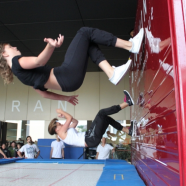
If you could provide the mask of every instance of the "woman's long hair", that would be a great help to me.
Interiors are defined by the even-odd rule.
[[[56,121],[59,119],[55,118],[52,120],[51,121],[48,127],[48,131],[50,135],[52,135],[56,134],[56,130],[55,132],[56,126]]]
[[[6,44],[7,46],[7,43],[1,43],[0,46],[0,74],[4,81],[4,84],[8,84],[12,82],[13,82],[13,74],[11,69],[8,65],[7,61],[6,60],[3,56],[4,48]]]

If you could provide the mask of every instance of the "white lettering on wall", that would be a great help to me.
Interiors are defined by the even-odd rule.
[[[37,109],[41,109],[42,113],[43,111],[42,105],[40,100],[38,100],[34,109],[34,113],[36,110]]]
[[[12,103],[12,112],[14,112],[14,108],[16,108],[19,113],[20,111],[18,107],[20,106],[20,101],[16,100],[13,100]]]
[[[58,108],[59,110],[61,106],[62,110],[66,111],[67,109],[67,102],[65,100],[65,104],[64,106],[62,101],[58,101]]]

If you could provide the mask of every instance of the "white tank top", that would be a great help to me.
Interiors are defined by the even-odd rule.
[[[85,132],[79,132],[74,128],[69,128],[67,131],[67,135],[65,139],[63,140],[59,137],[62,141],[69,145],[72,145],[81,147],[85,147]]]

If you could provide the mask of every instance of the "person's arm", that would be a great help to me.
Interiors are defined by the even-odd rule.
[[[3,151],[0,149],[0,153],[2,154],[4,158],[7,158]]]
[[[115,146],[112,150],[112,153],[116,152],[115,151]]]
[[[40,152],[39,147],[38,149],[37,145],[34,144],[35,148],[35,150],[37,153],[35,157],[36,158],[39,156]]]
[[[17,151],[18,156],[21,158],[23,158],[23,157],[20,151]]]
[[[72,122],[69,127],[70,128],[76,128],[76,127],[78,123],[78,121],[77,120],[73,118],[72,121]]]
[[[99,154],[100,150],[100,145],[98,145],[97,150],[95,151],[97,151],[96,155],[96,159],[98,159]]]
[[[77,103],[78,105],[78,98],[77,100],[78,95],[71,96],[67,96],[58,94],[48,91],[42,91],[38,89],[36,89],[34,90],[44,98],[55,100],[61,100],[66,101],[74,105],[74,107]]]
[[[54,147],[51,147],[50,158],[51,159],[52,158],[53,148]]]
[[[39,150],[36,155],[35,158],[36,160],[38,156],[39,156],[40,152],[40,151],[41,150]]]
[[[109,144],[108,145],[109,150],[111,150],[111,153],[115,152],[115,147],[114,147]]]
[[[58,117],[63,118],[67,119],[66,120],[66,121],[63,126],[61,130],[63,133],[66,133],[68,129],[73,118],[71,115],[64,111],[60,109],[56,109],[57,114],[58,112]]]
[[[97,158],[98,160],[99,152],[97,152],[96,156],[96,160]]]
[[[17,153],[20,158],[24,158],[22,155],[22,152],[24,152],[24,148],[26,147],[24,145],[19,150]],[[27,158],[25,157],[25,158]]]
[[[62,147],[62,157],[64,160],[64,149]]]
[[[36,68],[40,66],[44,66],[47,63],[51,56],[55,48],[57,48],[61,46],[63,42],[64,38],[64,36],[59,35],[58,39],[56,41],[56,39],[54,40],[50,38],[46,38],[45,37],[44,42],[48,43],[45,48],[38,56],[39,57],[21,57],[19,60],[19,62],[22,68],[25,69],[31,69]]]

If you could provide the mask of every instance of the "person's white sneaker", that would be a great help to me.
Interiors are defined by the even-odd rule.
[[[142,42],[144,34],[144,30],[142,27],[139,32],[135,37],[130,39],[129,41],[132,42],[132,47],[130,51],[130,52],[135,53],[139,53],[139,52]]]
[[[108,80],[115,85],[117,85],[123,77],[130,67],[132,63],[132,61],[130,58],[127,63],[118,67],[111,66],[114,68],[114,72],[113,76]]]

